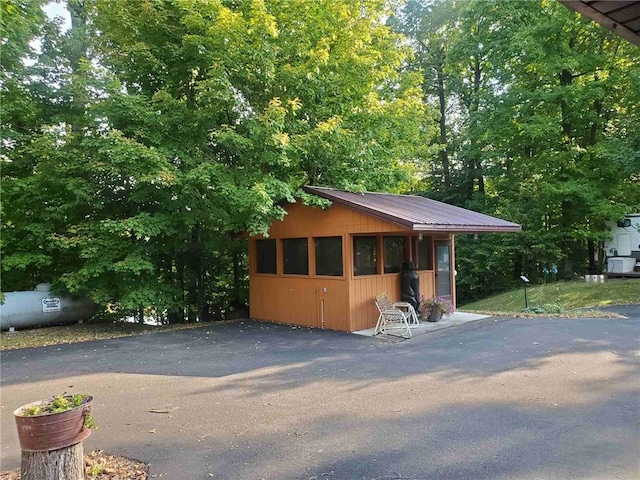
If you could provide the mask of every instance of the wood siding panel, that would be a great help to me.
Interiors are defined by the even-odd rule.
[[[406,228],[396,224],[377,219],[371,216],[352,210],[340,205],[334,205],[326,210],[305,206],[300,203],[285,206],[288,213],[282,221],[275,221],[269,231],[269,236],[273,238],[290,238],[341,235],[347,233],[356,233],[407,232]]]
[[[350,305],[352,321],[351,324],[352,331],[365,329],[375,327],[378,316],[378,311],[374,302],[377,295],[386,293],[392,301],[396,301],[400,299],[400,274],[388,274],[386,275],[381,275],[362,277],[356,277],[351,281],[352,291],[350,298]]]
[[[250,280],[250,315],[253,319],[318,328],[322,328],[321,306],[324,302],[324,328],[345,331],[349,330],[348,294],[347,281],[341,278],[323,277],[312,278],[292,276],[251,275]]]
[[[429,298],[435,297],[435,272],[432,270],[425,270],[423,271],[418,271],[420,282],[420,295]]]

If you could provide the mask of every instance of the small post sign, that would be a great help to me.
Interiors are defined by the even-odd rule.
[[[520,276],[520,278],[524,285],[525,306],[525,309],[528,309],[527,286],[527,284],[531,283],[530,282],[529,279],[525,276]]]
[[[45,298],[43,299],[42,300],[42,309],[43,313],[57,312],[61,311],[60,304],[60,299],[58,298]]]

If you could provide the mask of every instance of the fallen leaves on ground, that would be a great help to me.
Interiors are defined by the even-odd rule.
[[[465,313],[469,313],[486,315],[494,317],[525,318],[599,318],[606,319],[619,318],[627,318],[626,316],[613,312],[595,310],[573,311],[568,311],[557,314],[549,313],[517,312],[504,312],[496,311],[474,310],[464,310]]]
[[[1,332],[0,350],[14,349],[64,344],[147,334],[203,327],[208,324],[202,323],[158,325],[144,325],[126,322],[101,322],[89,323],[60,326],[54,326],[8,332]]]
[[[86,480],[147,480],[148,476],[148,465],[124,457],[107,454],[99,450],[95,450],[84,455]],[[20,468],[0,473],[0,480],[20,480]]]

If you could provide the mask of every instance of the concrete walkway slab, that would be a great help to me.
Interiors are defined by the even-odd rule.
[[[417,336],[436,331],[461,325],[466,323],[488,318],[488,315],[483,315],[460,311],[457,311],[451,315],[444,316],[440,321],[436,322],[421,321],[419,326],[412,327],[412,338]],[[354,334],[366,336],[374,336],[375,328],[362,330],[353,332]],[[381,337],[385,337],[385,335],[381,335]]]

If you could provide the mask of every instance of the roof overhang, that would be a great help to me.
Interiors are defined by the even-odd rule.
[[[508,226],[467,225],[462,225],[448,224],[444,225],[422,224],[414,224],[412,230],[419,232],[435,232],[458,233],[466,233],[470,234],[475,233],[515,233],[523,231],[520,225]]]
[[[417,232],[452,233],[496,233],[500,232],[505,233],[514,233],[521,232],[521,226],[516,224],[505,226],[475,225],[461,224],[415,224],[385,213],[375,209],[364,206],[342,201],[332,197],[331,201],[348,207],[352,209],[401,226]]]
[[[560,3],[586,17],[591,19],[634,44],[640,46],[640,0],[624,1],[606,1],[584,0],[559,0]]]
[[[320,187],[306,186],[302,188],[307,192],[329,200],[334,203],[342,205],[351,209],[400,226],[410,231],[429,233],[511,233],[521,232],[522,228],[517,224],[426,198],[409,195],[396,195],[365,192],[361,194]],[[402,204],[393,206],[389,202],[389,198],[402,199]],[[425,208],[430,211],[433,209],[434,214],[425,215]],[[420,218],[431,217],[425,222],[419,222]]]

